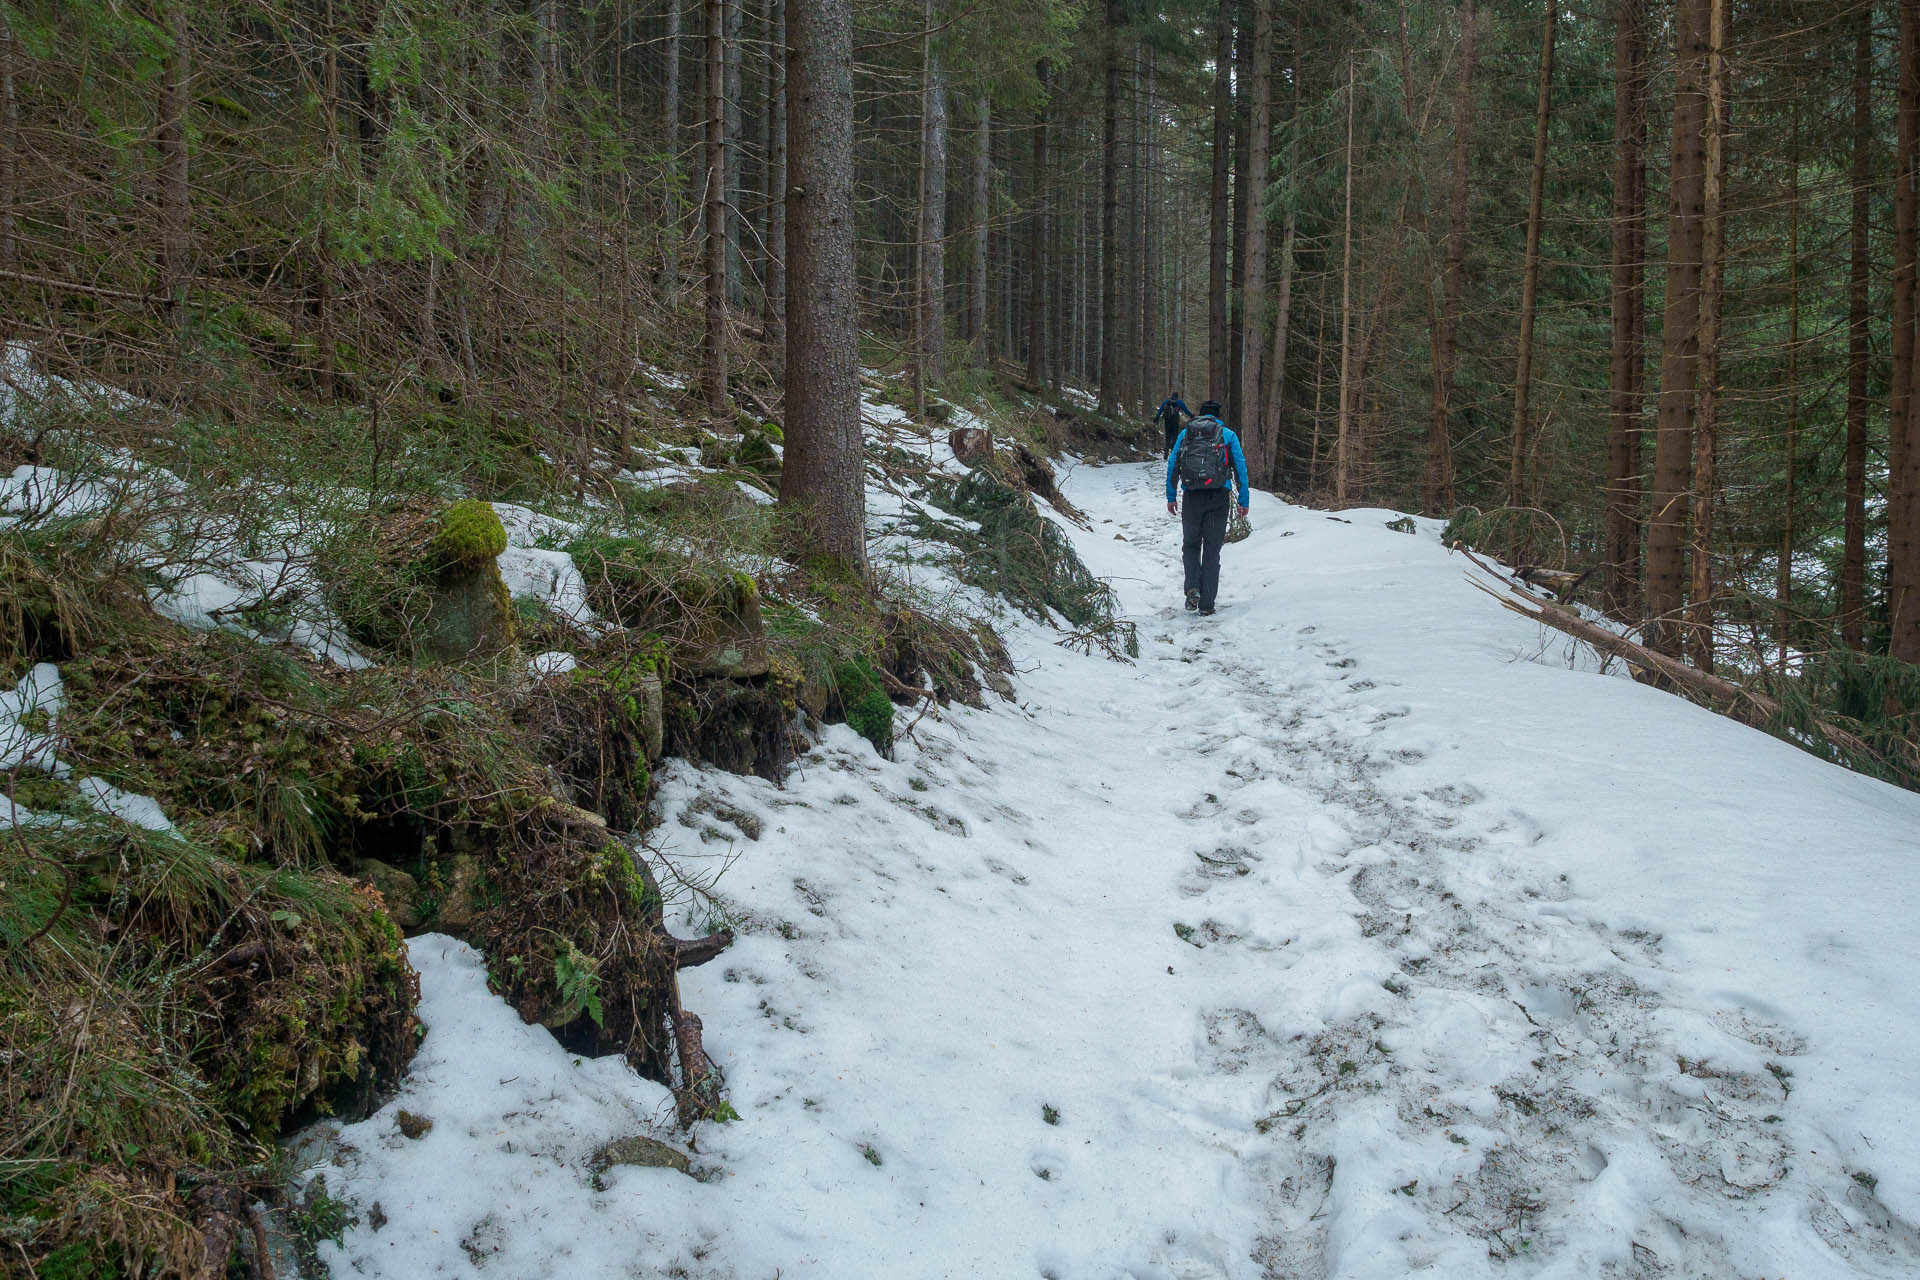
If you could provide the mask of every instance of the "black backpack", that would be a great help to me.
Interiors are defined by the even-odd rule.
[[[1194,418],[1187,426],[1185,440],[1181,447],[1178,468],[1183,487],[1190,490],[1225,487],[1232,473],[1229,451],[1224,438],[1224,424],[1216,417],[1205,415]]]

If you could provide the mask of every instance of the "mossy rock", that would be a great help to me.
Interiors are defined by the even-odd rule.
[[[850,727],[871,743],[880,755],[891,758],[892,743],[893,705],[872,662],[864,657],[856,657],[840,665],[835,672],[832,706]]]
[[[490,505],[481,501],[468,499],[454,502],[439,515],[439,527],[432,542],[432,551],[442,564],[476,567],[496,559],[507,547],[507,536],[499,517]]]
[[[670,665],[663,644],[656,640],[636,643],[625,632],[598,649],[589,651],[563,681],[553,681],[529,693],[524,721],[542,760],[554,771],[574,803],[603,816],[617,829],[638,831],[648,825],[648,812],[654,789],[653,769],[665,750],[664,675]]]
[[[403,932],[418,929],[424,918],[421,912],[421,889],[416,877],[377,859],[363,859],[356,870],[357,876],[379,892],[387,913]]]
[[[434,866],[430,891],[435,908],[428,918],[434,929],[463,939],[470,937],[477,918],[483,907],[486,887],[479,856],[463,851]]]
[[[330,567],[329,598],[358,643],[419,662],[448,662],[487,658],[511,649],[518,640],[518,621],[496,558],[506,546],[505,530],[489,504],[463,499],[437,511],[417,504],[385,513],[372,528],[340,534],[320,559]]]
[[[511,1003],[525,1022],[549,1025],[570,1049],[590,1053],[623,1052],[636,1070],[652,1079],[670,1081],[673,1052],[666,1024],[676,960],[661,921],[663,898],[635,854],[611,833],[599,816],[551,799],[533,798],[501,826],[481,866],[491,889],[474,919],[470,937],[488,958],[490,986]]]
[[[418,998],[417,978],[406,959],[401,934],[376,895],[329,871],[294,880],[284,872],[277,874],[283,906],[270,897],[261,905],[263,957],[252,979],[228,984],[216,1006],[221,1033],[209,1038],[205,1065],[226,1094],[229,1109],[261,1136],[274,1136],[291,1120],[318,1114],[366,1114],[394,1081],[416,1047],[413,1010]]]
[[[590,1171],[598,1176],[617,1166],[656,1168],[669,1168],[684,1174],[690,1173],[690,1162],[686,1154],[653,1138],[643,1135],[634,1135],[605,1144],[595,1152],[589,1163]]]
[[[738,465],[768,480],[777,480],[781,470],[781,460],[773,446],[775,438],[759,430],[751,430],[743,437],[736,454]]]
[[[598,611],[618,618],[628,629],[663,636],[671,651],[675,667],[689,672],[741,680],[766,674],[770,657],[757,582],[748,574],[719,564],[696,562],[634,538],[582,540],[567,548],[588,586],[589,600]]]
[[[735,680],[698,676],[676,679],[669,689],[667,701],[667,749],[670,754],[742,774],[779,781],[794,756],[788,727],[792,718],[790,694],[770,678]]]
[[[489,559],[479,565],[458,564],[437,574],[418,654],[434,661],[459,661],[492,656],[512,648],[518,635],[517,622],[510,595],[495,561]]]

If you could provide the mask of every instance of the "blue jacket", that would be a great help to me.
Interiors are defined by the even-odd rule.
[[[1179,416],[1192,417],[1192,412],[1179,397],[1168,396],[1160,405],[1154,416],[1154,421],[1158,422],[1164,417],[1170,426],[1179,427]]]
[[[1231,428],[1222,427],[1222,436],[1230,454],[1236,478],[1238,505],[1244,507],[1249,505],[1249,478],[1243,452],[1236,433]],[[1169,456],[1166,478],[1166,499],[1170,504],[1176,501],[1180,454],[1185,442],[1187,431],[1182,429]]]

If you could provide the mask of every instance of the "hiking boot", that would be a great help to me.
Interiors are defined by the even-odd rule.
[[[1199,609],[1199,593],[1197,589],[1190,588],[1185,591],[1185,609],[1189,611],[1195,611]]]
[[[1216,610],[1211,607],[1201,607],[1196,610],[1202,616],[1213,616]]]

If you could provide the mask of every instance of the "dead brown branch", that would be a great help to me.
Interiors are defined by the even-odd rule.
[[[1755,728],[1767,730],[1779,722],[1781,708],[1778,701],[1639,644],[1577,614],[1572,608],[1522,592],[1493,566],[1456,544],[1472,563],[1489,574],[1502,579],[1503,591],[1470,574],[1468,580],[1512,612],[1573,637],[1596,651],[1626,662],[1638,679],[1682,694],[1689,700]],[[1825,720],[1815,718],[1810,729],[1837,749],[1864,759],[1881,759],[1881,754],[1856,735]]]

